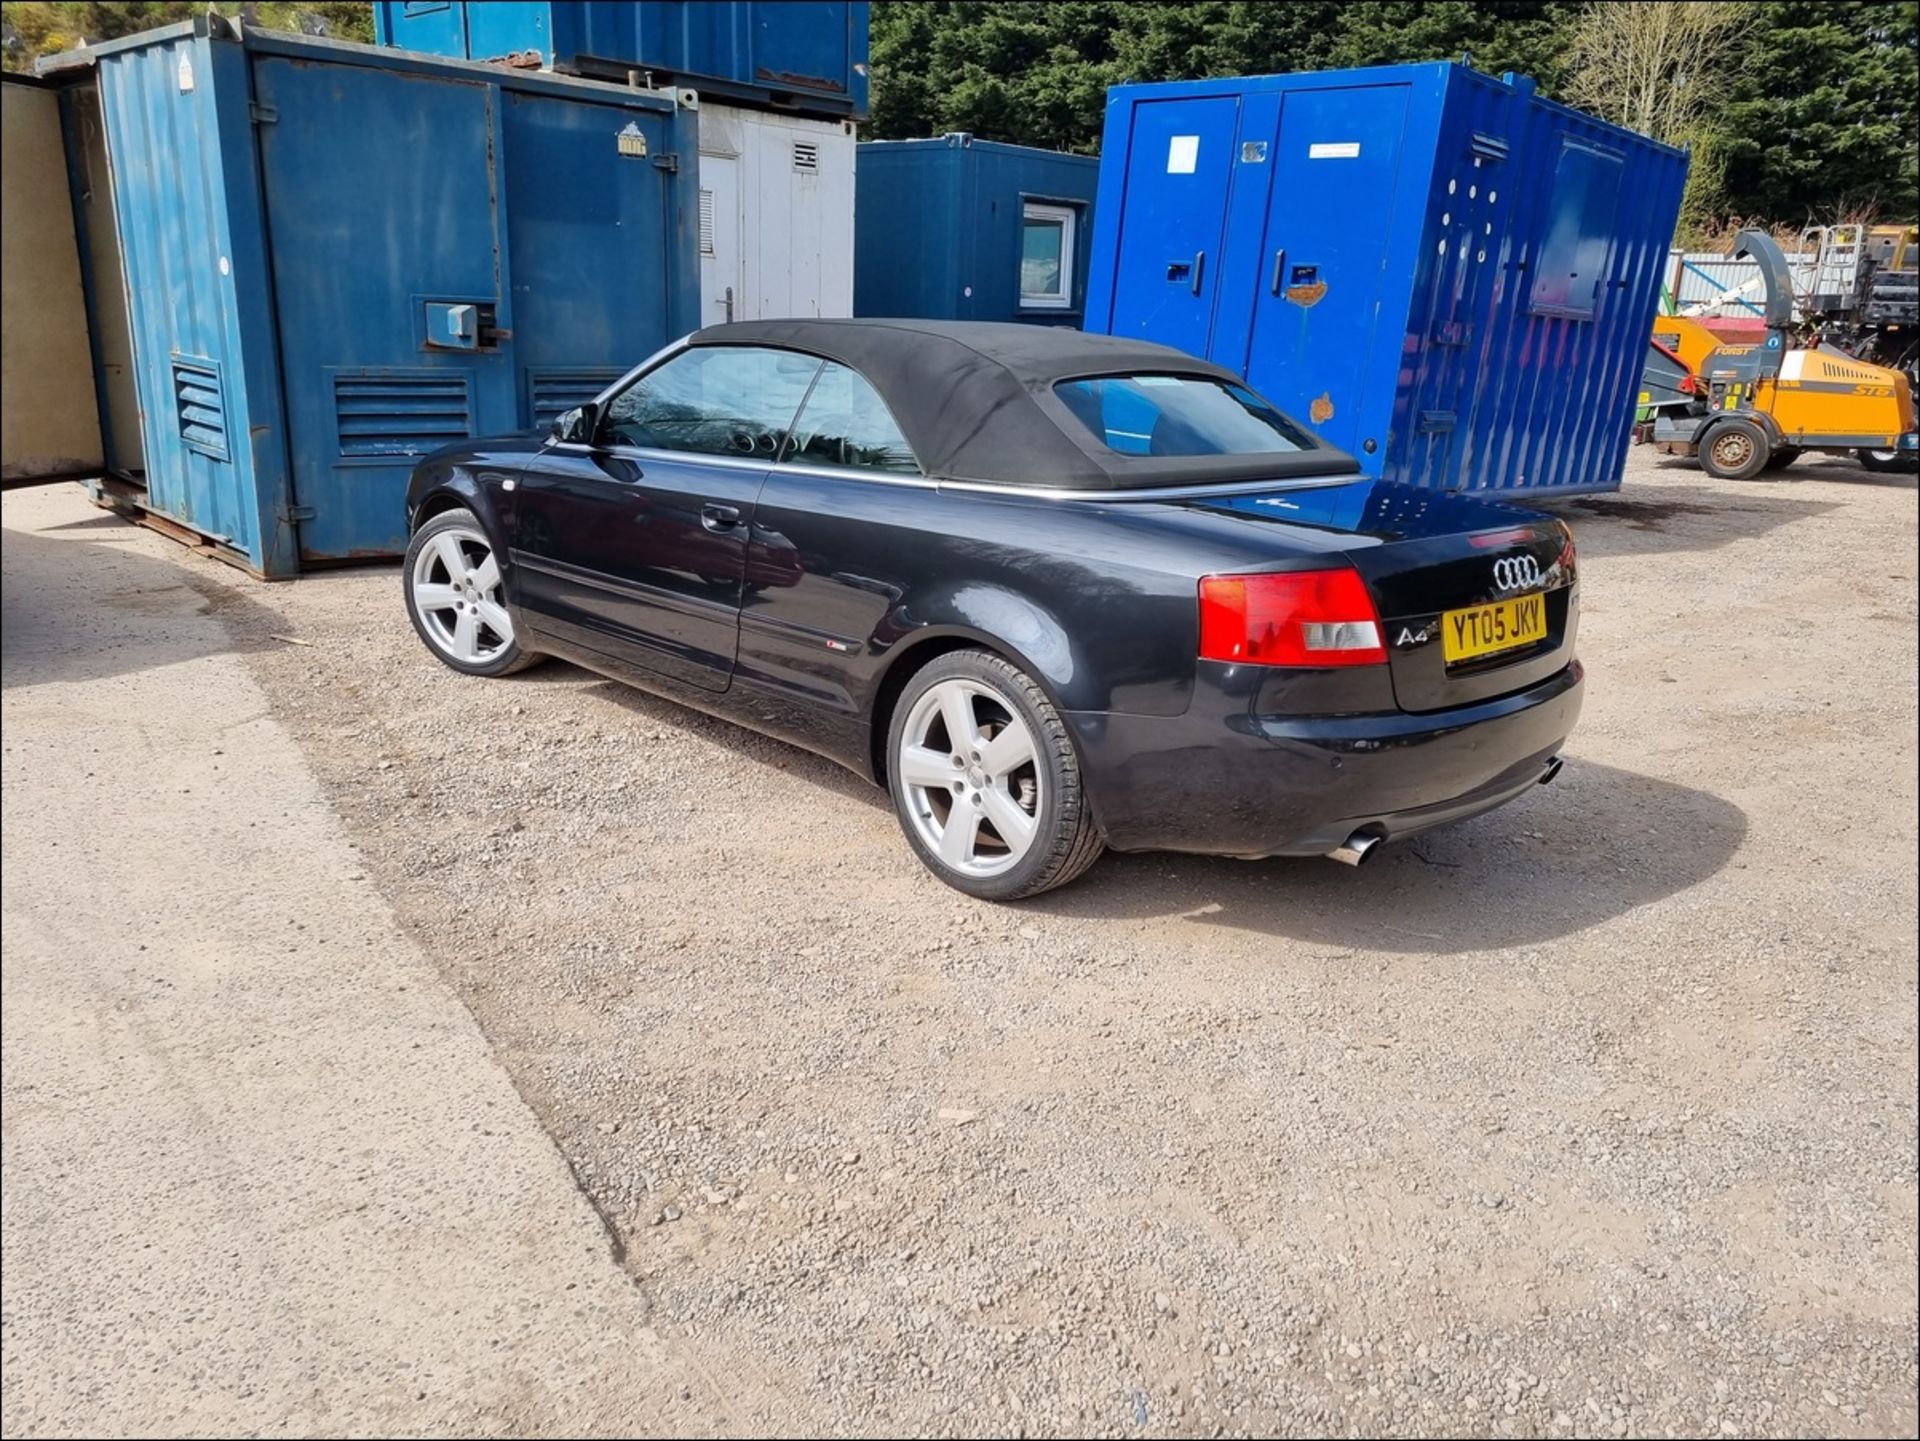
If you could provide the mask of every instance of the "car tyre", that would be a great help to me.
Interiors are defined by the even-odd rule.
[[[1866,469],[1879,473],[1911,473],[1920,469],[1920,451],[1874,450],[1862,448],[1856,452],[1857,459]]]
[[[541,662],[545,657],[520,645],[504,596],[504,583],[492,542],[474,513],[457,507],[440,513],[419,525],[407,549],[402,574],[406,611],[419,637],[442,663],[463,674],[485,677],[506,676]]]
[[[1749,480],[1768,467],[1771,451],[1770,442],[1764,430],[1755,422],[1737,418],[1725,420],[1714,426],[1701,443],[1699,453],[1701,464],[1708,474],[1720,479]]]
[[[1075,747],[1061,714],[1038,684],[1017,666],[991,651],[967,649],[938,656],[911,677],[893,709],[887,740],[887,777],[897,816],[910,845],[928,869],[948,885],[977,898],[1002,902],[1026,898],[1066,884],[1082,874],[1105,848],[1085,791]]]

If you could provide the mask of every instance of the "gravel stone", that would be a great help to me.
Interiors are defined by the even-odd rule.
[[[1009,909],[946,890],[912,860],[884,794],[806,753],[558,663],[489,683],[435,665],[400,612],[393,568],[323,572],[268,588],[186,558],[210,593],[244,595],[227,621],[361,847],[371,884],[456,987],[605,1219],[667,1345],[699,1347],[735,1429],[804,1434],[1367,1435],[1912,1434],[1916,1383],[1916,493],[1911,481],[1811,457],[1773,481],[1726,484],[1637,450],[1622,494],[1551,503],[1577,530],[1588,697],[1560,779],[1487,816],[1391,845],[1364,871],[1318,862],[1108,855],[1079,884]],[[975,1103],[968,1126],[927,1098]]]

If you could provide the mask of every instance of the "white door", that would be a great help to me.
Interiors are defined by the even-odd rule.
[[[751,318],[754,312],[744,304],[738,157],[703,153],[700,159],[699,231],[703,323],[710,325]]]

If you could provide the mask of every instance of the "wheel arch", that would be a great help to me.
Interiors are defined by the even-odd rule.
[[[463,465],[450,465],[423,487],[417,483],[409,500],[407,532],[410,537],[431,519],[455,509],[465,509],[474,515],[492,546],[503,568],[509,564],[510,556],[505,528],[486,487]]]
[[[884,788],[888,783],[887,743],[896,707],[914,675],[941,656],[964,650],[983,650],[997,655],[1015,665],[1031,677],[1058,710],[1067,711],[1057,680],[1020,648],[993,634],[973,627],[953,624],[923,626],[895,644],[872,690],[867,763],[871,780]]]
[[[1714,435],[1732,422],[1744,420],[1756,426],[1766,438],[1770,450],[1781,448],[1784,444],[1783,433],[1771,414],[1763,410],[1751,409],[1724,412],[1710,419],[1697,436],[1697,445],[1702,448],[1710,444]]]

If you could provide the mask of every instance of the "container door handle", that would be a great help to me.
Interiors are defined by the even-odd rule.
[[[1285,263],[1286,250],[1282,248],[1275,251],[1270,286],[1270,293],[1276,297],[1281,294]]]
[[[1191,283],[1191,292],[1195,297],[1201,294],[1205,260],[1205,251],[1196,252],[1192,268]]]

